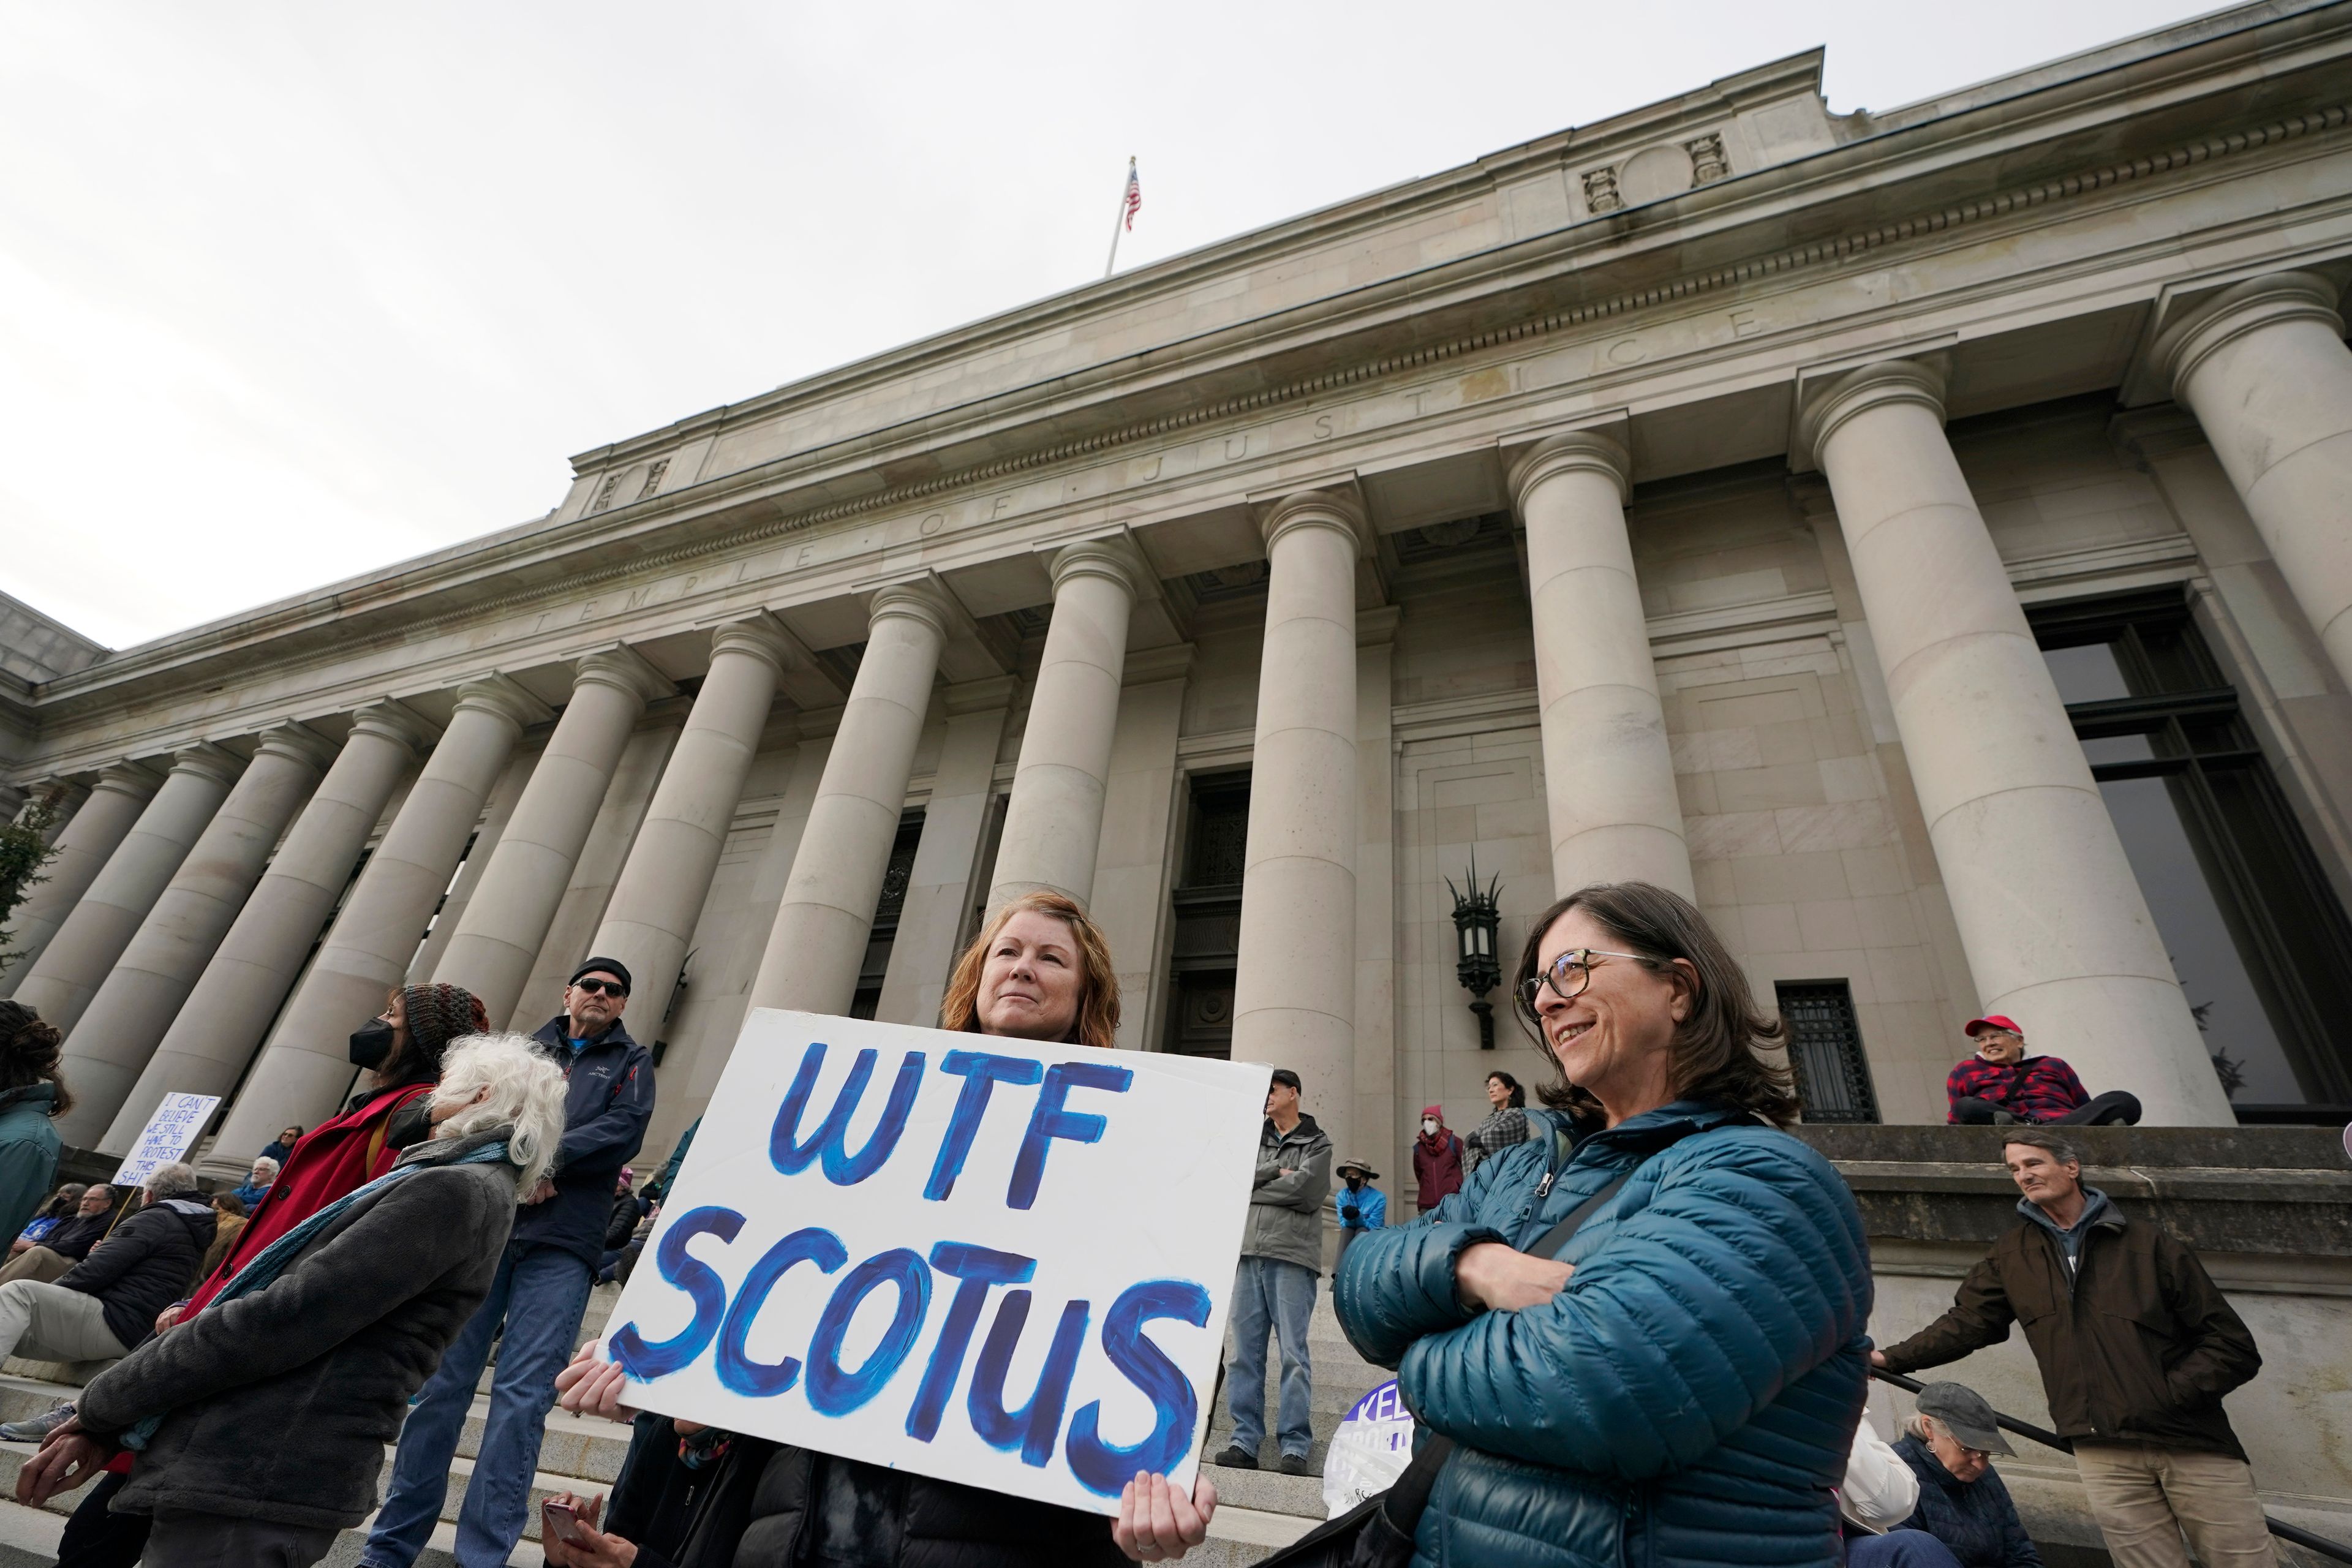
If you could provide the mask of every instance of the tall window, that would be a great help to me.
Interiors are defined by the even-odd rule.
[[[925,813],[919,809],[905,812],[891,849],[849,1016],[864,1019],[875,1019],[921,834]]]
[[[2179,591],[2168,590],[2036,610],[2030,618],[2229,1100],[2242,1121],[2337,1121],[2352,1109],[2352,930],[2241,714],[2238,699],[2198,633]],[[2037,1041],[2060,1055],[2062,1042]]]
[[[1170,1007],[1160,1047],[1168,1052],[1217,1058],[1230,1057],[1243,872],[1245,858],[1250,778],[1246,773],[1195,778],[1191,785],[1182,880],[1172,893],[1174,929],[1171,963]]]

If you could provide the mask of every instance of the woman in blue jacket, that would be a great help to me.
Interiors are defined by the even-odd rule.
[[[1532,1140],[1489,1159],[1422,1224],[1366,1234],[1345,1255],[1335,1287],[1337,1315],[1367,1359],[1397,1369],[1402,1394],[1424,1426],[1454,1441],[1416,1531],[1415,1564],[1507,1568],[1830,1568],[1841,1560],[1835,1497],[1865,1393],[1872,1286],[1864,1232],[1852,1196],[1828,1162],[1777,1128],[1797,1111],[1783,1067],[1758,1054],[1781,1029],[1754,1007],[1743,973],[1696,909],[1677,895],[1644,883],[1581,889],[1539,918],[1518,970],[1520,1011],[1560,1075],[1543,1089]],[[1556,1258],[1527,1253],[1559,1222],[1606,1193]]]

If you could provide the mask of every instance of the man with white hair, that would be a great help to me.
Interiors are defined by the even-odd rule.
[[[279,1160],[265,1154],[256,1158],[251,1166],[247,1182],[232,1190],[232,1195],[236,1196],[249,1215],[257,1207],[274,1184],[281,1169]]]
[[[392,1172],[329,1204],[258,1252],[205,1310],[145,1343],[85,1387],[78,1411],[18,1472],[17,1500],[37,1505],[82,1481],[123,1447],[139,1454],[113,1510],[153,1519],[142,1560],[150,1568],[207,1568],[265,1563],[301,1568],[323,1559],[338,1534],[373,1511],[383,1446],[395,1436],[410,1399],[480,1305],[499,1270],[519,1198],[543,1179],[564,1132],[562,1070],[519,1036],[469,1037],[450,1049],[431,1100],[432,1138],[407,1150]]]
[[[19,1279],[0,1286],[0,1354],[65,1363],[118,1359],[148,1335],[157,1313],[184,1293],[215,1234],[216,1213],[200,1196],[191,1167],[175,1162],[158,1167],[146,1183],[147,1206],[121,1221],[84,1260],[54,1284]]]

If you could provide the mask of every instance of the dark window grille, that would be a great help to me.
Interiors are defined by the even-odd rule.
[[[1875,1124],[1881,1121],[1848,982],[1841,980],[1776,983],[1780,1010],[1788,1029],[1788,1050],[1805,1118],[1808,1122]]]
[[[1226,1058],[1230,1056],[1242,884],[1245,861],[1250,788],[1248,773],[1201,777],[1192,781],[1182,880],[1172,895],[1174,926],[1170,963],[1169,1004],[1160,1048],[1172,1053]]]

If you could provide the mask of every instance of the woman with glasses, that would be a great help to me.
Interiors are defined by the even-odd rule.
[[[1448,1563],[1553,1568],[1614,1568],[1621,1563],[1828,1568],[1841,1560],[1836,1497],[1865,1390],[1872,1283],[1864,1228],[1850,1193],[1828,1162],[1780,1130],[1798,1110],[1775,1045],[1781,1026],[1755,1008],[1742,971],[1697,910],[1679,895],[1644,883],[1583,888],[1540,916],[1517,968],[1517,1010],[1554,1068],[1527,1142],[1492,1156],[1421,1225],[1366,1235],[1345,1254],[1334,1289],[1339,1321],[1361,1354],[1397,1372],[1403,1396],[1426,1427],[1451,1441],[1414,1532],[1416,1568]]]

